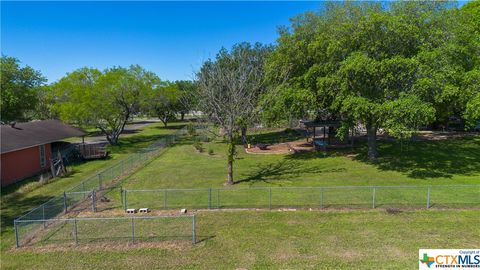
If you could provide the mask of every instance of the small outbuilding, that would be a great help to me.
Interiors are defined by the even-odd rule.
[[[70,137],[77,137],[86,135],[83,131],[65,124],[58,120],[46,120],[42,121],[35,121],[24,123],[15,123],[8,125],[0,125],[0,138],[1,142],[0,149],[0,176],[1,186],[5,186],[50,170],[51,168],[51,161],[55,154],[65,144],[60,141]]]
[[[324,149],[335,146],[336,147],[345,146],[349,143],[347,142],[353,138],[350,137],[346,140],[341,140],[336,137],[336,131],[342,124],[342,122],[338,120],[300,120],[300,126],[306,131],[307,143],[310,139],[316,149]]]

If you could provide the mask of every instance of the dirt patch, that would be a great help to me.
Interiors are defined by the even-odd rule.
[[[258,147],[245,148],[246,153],[251,154],[289,154],[301,152],[310,152],[315,150],[311,143],[306,143],[304,139],[300,140],[281,143],[271,144],[266,147],[268,148],[263,150]]]
[[[415,140],[426,141],[436,141],[452,139],[470,137],[480,134],[477,132],[466,132],[444,131],[421,131],[415,136]]]
[[[152,248],[161,249],[184,250],[191,248],[192,244],[187,241],[160,241],[158,242],[150,242],[128,243],[122,242],[121,244],[113,242],[90,243],[86,244],[79,244],[77,245],[73,243],[58,244],[54,244],[34,246],[29,246],[23,247],[19,249],[12,249],[11,252],[23,252],[25,251],[42,253],[46,252],[65,251],[71,251],[71,250],[88,252],[93,251],[101,251],[108,250],[125,251],[135,249],[141,249]]]

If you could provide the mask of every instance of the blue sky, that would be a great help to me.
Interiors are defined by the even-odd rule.
[[[69,72],[84,66],[102,69],[116,65],[127,66],[131,64],[138,64],[154,72],[165,80],[191,79],[194,71],[201,65],[202,61],[214,56],[222,46],[229,47],[235,43],[243,41],[269,43],[275,42],[277,35],[277,26],[289,24],[289,18],[297,14],[310,10],[318,10],[322,4],[318,2],[6,2],[2,1],[1,8],[1,54],[15,57],[43,73],[51,83]]]

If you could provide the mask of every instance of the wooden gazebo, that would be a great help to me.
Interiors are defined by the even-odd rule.
[[[335,130],[341,126],[342,124],[340,120],[301,120],[300,122],[301,126],[306,130],[307,138],[307,142],[311,140],[315,147],[321,147],[325,148],[333,144],[338,145],[341,141],[335,137]],[[320,128],[320,131],[316,130]]]

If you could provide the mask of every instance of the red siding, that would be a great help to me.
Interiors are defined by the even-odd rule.
[[[45,167],[42,168],[40,162],[40,146],[37,146],[25,149],[7,153],[1,155],[1,168],[0,166],[1,174],[1,186],[5,186],[14,183],[18,181],[35,175],[43,171],[48,170],[50,166],[51,148],[51,144],[45,144],[45,150],[46,160]]]

